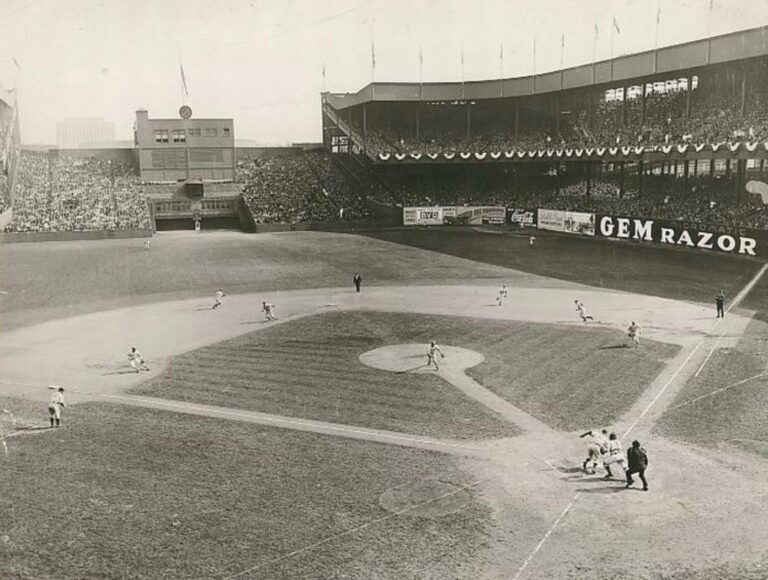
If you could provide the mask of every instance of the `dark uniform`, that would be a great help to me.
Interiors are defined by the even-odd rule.
[[[359,273],[355,273],[355,274],[353,278],[353,282],[357,292],[359,293],[361,290],[362,277]]]
[[[724,293],[722,290],[716,297],[717,317],[724,317]]]
[[[626,474],[627,482],[626,487],[628,488],[634,484],[632,475],[637,473],[643,484],[643,491],[648,491],[648,485],[645,476],[645,472],[648,465],[648,458],[645,450],[640,445],[639,441],[633,441],[632,447],[628,449],[627,453],[628,467]]]

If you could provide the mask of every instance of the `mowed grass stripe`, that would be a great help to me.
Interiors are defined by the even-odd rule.
[[[332,312],[266,329],[174,358],[165,373],[137,389],[142,394],[290,416],[439,437],[462,439],[513,436],[519,430],[433,374],[399,374],[368,368],[358,361],[359,354],[382,346],[405,343],[426,343],[434,337],[442,344],[473,349],[485,355],[486,361],[469,372],[477,381],[504,398],[556,428],[571,429],[610,423],[623,413],[677,351],[677,347],[645,341],[642,349],[623,349],[624,336],[617,331],[596,327],[563,326],[453,317],[377,312]]]

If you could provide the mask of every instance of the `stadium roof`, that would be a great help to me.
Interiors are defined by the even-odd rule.
[[[768,26],[755,28],[624,56],[556,71],[521,77],[465,82],[415,83],[370,83],[356,93],[324,93],[324,98],[329,105],[338,110],[373,101],[397,101],[401,102],[475,100],[537,95],[592,86],[616,84],[623,81],[636,82],[659,75],[687,71],[703,67],[768,55]]]

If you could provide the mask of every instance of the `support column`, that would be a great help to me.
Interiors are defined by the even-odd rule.
[[[684,192],[686,196],[688,195],[689,191],[688,187],[689,177],[689,160],[686,159],[684,163]]]
[[[690,119],[691,113],[691,96],[692,92],[691,88],[691,84],[689,81],[688,89],[686,93],[686,119]]]
[[[708,161],[710,161],[709,174],[710,179],[714,178],[715,166],[715,160],[716,159],[712,158]]]
[[[620,164],[619,185],[619,196],[622,200],[624,196],[625,184],[625,163],[623,160]]]
[[[627,123],[627,87],[623,87],[622,110],[622,126],[625,127]]]
[[[555,133],[559,140],[560,137],[560,121],[561,111],[560,100],[558,97],[555,102],[555,116],[556,114],[555,123]]]
[[[592,162],[587,162],[586,188],[586,197],[589,198],[591,197],[591,180]]]
[[[741,92],[741,114],[743,115],[745,111],[746,107],[746,97],[747,79],[747,75],[746,66],[742,67]]]
[[[467,102],[466,105],[466,134],[467,138],[471,138],[471,108],[469,102]]]
[[[416,132],[416,137],[417,143],[420,139],[420,103],[417,103],[416,106],[415,124]]]
[[[641,100],[641,128],[643,127],[645,122],[646,108],[646,83],[644,82],[642,83]]]
[[[644,181],[643,176],[645,167],[644,166],[644,161],[640,160],[638,164],[638,197],[643,198],[643,187]]]
[[[519,99],[515,99],[515,113],[514,130],[515,140],[517,141],[519,138],[519,129],[520,107],[520,103]]]

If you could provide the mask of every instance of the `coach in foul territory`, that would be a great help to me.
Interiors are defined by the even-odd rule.
[[[353,277],[353,283],[356,289],[356,292],[359,293],[361,291],[362,277],[359,273],[355,273]]]

